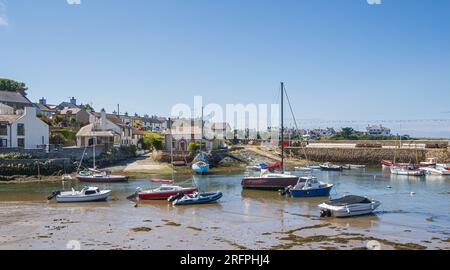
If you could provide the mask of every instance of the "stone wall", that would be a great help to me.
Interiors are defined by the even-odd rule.
[[[69,158],[75,160],[80,160],[85,152],[85,158],[93,158],[93,151],[92,147],[85,148],[67,147],[55,147],[48,151],[41,149],[32,149],[10,148],[0,148],[0,154],[7,154],[20,153],[29,154],[35,158],[40,159],[50,159]],[[102,146],[96,146],[95,151],[97,156],[99,156],[109,149]]]
[[[53,159],[43,160],[39,159],[9,160],[0,160],[0,181],[2,176],[28,176],[37,175],[43,176],[62,175],[66,173],[71,173],[75,171],[77,167],[77,163],[70,160],[71,159],[66,159]]]
[[[288,147],[285,152],[296,158],[305,158],[305,152],[309,160],[319,162],[351,163],[358,164],[378,165],[383,160],[393,160],[396,155],[396,162],[416,162],[416,160],[423,161],[427,158],[432,157],[437,157],[439,162],[446,163],[450,162],[450,158],[448,149],[428,149],[424,150],[406,149],[376,149],[378,148],[370,149],[361,148],[347,149],[325,148],[306,148]]]

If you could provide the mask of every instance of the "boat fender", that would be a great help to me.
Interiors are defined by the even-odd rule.
[[[59,191],[54,191],[50,196],[49,195],[47,199],[49,200],[49,201],[53,199],[57,196],[61,194],[61,192]]]

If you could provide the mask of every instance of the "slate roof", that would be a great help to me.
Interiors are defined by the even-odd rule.
[[[0,102],[7,103],[14,103],[27,104],[32,105],[32,102],[29,100],[24,96],[17,92],[4,91],[0,91]]]

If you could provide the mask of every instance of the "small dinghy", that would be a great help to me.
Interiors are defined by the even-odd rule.
[[[222,192],[213,192],[211,193],[195,193],[190,195],[181,193],[178,194],[169,198],[168,200],[171,201],[174,206],[177,205],[186,205],[201,204],[205,204],[215,202],[220,199],[223,195]]]
[[[348,195],[338,199],[328,201],[319,205],[320,211],[321,209],[320,216],[323,217],[329,217],[333,216],[338,218],[365,215],[371,214],[373,211],[381,205],[381,202],[364,197],[352,195]]]
[[[63,192],[57,191],[48,197],[48,200],[51,200],[55,198],[57,202],[62,203],[89,202],[106,201],[112,190],[101,190],[96,187],[85,187],[80,191],[75,191],[73,188],[72,191],[67,192]]]
[[[286,192],[293,197],[328,197],[333,186],[332,184],[322,182],[318,181],[316,177],[301,177],[297,185],[290,189]]]

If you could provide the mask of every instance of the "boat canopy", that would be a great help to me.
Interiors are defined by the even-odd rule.
[[[338,199],[333,200],[326,202],[326,204],[334,206],[344,206],[350,204],[369,203],[371,203],[372,202],[368,199],[364,197],[353,195],[349,195]]]

